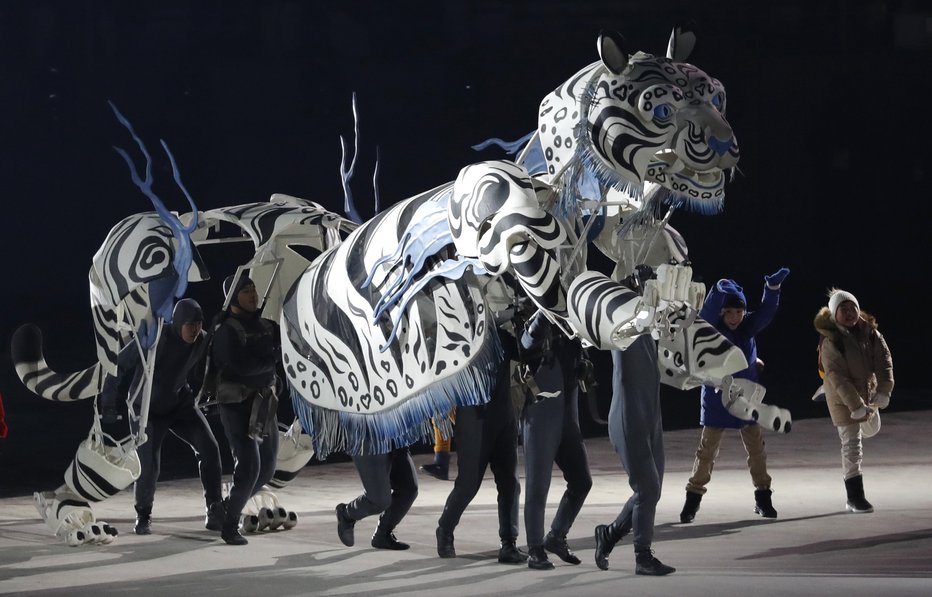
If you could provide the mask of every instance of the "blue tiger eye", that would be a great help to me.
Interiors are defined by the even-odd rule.
[[[717,93],[712,98],[711,102],[716,108],[720,109],[724,103],[724,99],[723,94]]]
[[[672,115],[673,111],[669,104],[659,104],[654,108],[653,115],[655,119],[661,120],[665,120],[669,119]]]

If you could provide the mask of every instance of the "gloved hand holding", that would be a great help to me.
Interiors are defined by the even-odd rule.
[[[786,267],[783,267],[776,272],[770,275],[764,277],[766,284],[773,289],[779,288],[783,281],[790,274],[790,269]]]
[[[541,342],[551,338],[552,334],[552,325],[543,311],[538,311],[527,324],[527,334],[536,342]]]
[[[519,295],[514,302],[517,317],[523,320],[526,320],[531,317],[537,312],[538,308],[536,304],[531,299],[525,295]]]
[[[648,280],[656,278],[656,271],[650,266],[641,264],[635,267],[635,271],[620,281],[621,284],[634,291],[637,291],[642,288]]]
[[[873,397],[870,402],[871,406],[880,409],[884,409],[888,407],[890,402],[890,395],[886,393],[882,392],[877,392]]]
[[[866,406],[861,406],[861,407],[851,412],[851,418],[856,422],[862,422],[868,419],[872,411]]]

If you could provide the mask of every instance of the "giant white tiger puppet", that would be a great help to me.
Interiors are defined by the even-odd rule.
[[[209,276],[195,246],[209,243],[244,242],[253,244],[256,254],[241,269],[248,269],[256,284],[265,289],[263,315],[277,320],[285,292],[310,261],[291,247],[301,245],[320,252],[338,243],[356,225],[314,203],[283,195],[273,195],[269,203],[255,203],[216,209],[199,213],[181,182],[175,160],[162,142],[172,164],[176,184],[185,192],[193,211],[182,216],[168,211],[152,189],[151,157],[127,120],[113,107],[114,113],[131,134],[146,159],[145,177],[139,175],[126,151],[118,150],[129,166],[134,182],[151,200],[157,211],[135,214],[115,225],[94,257],[89,277],[98,362],[82,371],[62,375],[50,367],[43,356],[41,331],[34,325],[23,325],[14,335],[11,352],[18,376],[31,391],[51,401],[73,401],[97,397],[107,377],[117,374],[117,354],[128,342],[136,344],[144,357],[145,378],[150,378],[155,364],[155,347],[162,320],[169,321],[175,300],[183,296],[187,282],[205,281]],[[35,504],[47,526],[70,545],[111,542],[118,532],[109,524],[96,520],[90,504],[109,498],[130,485],[139,476],[140,466],[135,448],[147,440],[144,433],[130,433],[126,438],[114,438],[103,432],[96,402],[89,438],[81,443],[60,488],[34,493]],[[276,473],[270,485],[283,488],[312,457],[310,439],[295,421],[290,426],[282,423]],[[252,531],[295,526],[296,515],[283,509],[274,493],[265,487],[247,504],[243,530]],[[149,387],[127,401],[138,401],[138,429],[145,430]],[[221,222],[232,225],[234,233],[221,230]]]
[[[664,382],[684,389],[707,383],[723,389],[723,400],[730,412],[781,432],[789,429],[789,412],[761,403],[763,387],[730,376],[748,366],[742,353],[696,315],[706,290],[693,281],[681,237],[666,223],[674,209],[682,206],[713,214],[722,208],[725,172],[734,169],[740,152],[725,115],[725,89],[719,82],[685,60],[695,39],[691,34],[676,30],[671,38],[667,57],[625,52],[620,36],[601,34],[598,44],[601,59],[578,72],[542,101],[537,131],[518,161],[488,161],[464,167],[455,181],[400,202],[359,227],[342,243],[315,260],[290,291],[281,315],[283,358],[296,409],[320,456],[336,451],[358,454],[383,453],[429,435],[431,419],[445,423],[451,406],[484,403],[501,356],[496,334],[491,332],[495,296],[511,296],[502,280],[506,273],[516,279],[522,293],[567,333],[601,349],[625,348],[640,334],[653,333],[660,341],[661,376]],[[618,263],[614,279],[584,267],[589,239]],[[637,291],[618,282],[646,264],[656,274]]]
[[[760,403],[764,388],[729,375],[747,366],[742,354],[696,315],[705,287],[692,282],[683,241],[667,222],[674,209],[682,206],[712,213],[722,208],[724,175],[738,161],[737,143],[724,117],[725,93],[720,83],[685,61],[688,36],[672,37],[668,58],[624,53],[617,37],[603,34],[599,39],[600,60],[580,71],[541,102],[538,130],[517,162],[493,161],[467,166],[455,181],[401,202],[359,227],[313,203],[276,195],[269,204],[251,204],[176,217],[155,201],[149,173],[139,184],[159,210],[130,217],[114,227],[94,259],[90,280],[99,363],[75,374],[59,375],[43,360],[39,330],[25,325],[14,337],[13,355],[18,375],[33,392],[52,400],[79,400],[97,395],[105,377],[115,372],[116,354],[126,342],[137,341],[143,351],[187,282],[207,278],[195,246],[220,240],[207,238],[223,222],[236,224],[256,247],[256,257],[244,267],[269,298],[263,316],[281,319],[283,359],[295,409],[321,458],[335,450],[355,454],[381,453],[429,434],[431,417],[445,425],[450,406],[484,403],[501,356],[492,316],[514,300],[504,275],[513,277],[524,294],[565,331],[600,349],[625,348],[641,333],[659,337],[662,380],[681,389],[708,383],[722,388],[728,410],[777,430],[789,430],[789,412]],[[89,503],[114,495],[139,475],[132,445],[145,437],[103,442],[96,413],[90,438],[81,445],[61,488],[36,494],[36,504],[49,528],[72,544],[112,539],[114,531],[94,519]],[[308,437],[292,426],[275,477],[284,484],[309,458]],[[589,240],[618,263],[614,279],[584,268]],[[636,291],[618,282],[644,265],[654,266],[656,276]],[[288,248],[301,243],[322,252],[312,263]],[[273,493],[263,492],[257,505],[277,506]]]

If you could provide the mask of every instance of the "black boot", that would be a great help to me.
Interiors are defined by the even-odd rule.
[[[378,527],[371,539],[371,546],[376,549],[399,550],[405,550],[409,549],[410,545],[406,543],[397,540],[393,532],[383,530]]]
[[[505,564],[520,564],[528,561],[528,554],[518,548],[514,539],[501,540],[501,547],[498,556],[498,562]]]
[[[611,525],[598,525],[595,529],[595,561],[599,569],[604,570],[608,570],[608,556],[616,545],[626,533],[618,524],[613,522]]]
[[[449,481],[449,468],[450,452],[435,452],[434,463],[423,465],[419,468],[424,472],[440,480]]]
[[[773,507],[771,498],[772,492],[770,489],[757,489],[755,492],[755,503],[754,512],[765,518],[777,518],[777,512]]]
[[[224,501],[217,501],[208,505],[206,509],[205,527],[207,530],[216,531],[222,530],[223,523],[226,512]]]
[[[453,533],[439,526],[436,530],[437,548],[437,553],[440,558],[452,558],[456,557],[454,545],[454,537]]]
[[[694,519],[700,507],[700,503],[702,499],[702,494],[689,491],[687,491],[685,504],[680,514],[680,519],[681,523],[691,523]]]
[[[336,511],[338,536],[341,542],[346,546],[354,546],[354,530],[355,520],[348,516],[346,504],[337,504]]]
[[[582,562],[568,546],[565,536],[561,537],[557,537],[551,530],[546,537],[543,546],[545,550],[555,554],[564,562],[574,565],[578,565]]]
[[[868,513],[873,512],[873,507],[865,498],[863,483],[863,477],[860,475],[845,480],[845,484],[847,492],[847,497],[846,510],[850,512],[859,513]]]
[[[653,554],[652,550],[648,549],[636,552],[636,574],[640,575],[659,576],[663,576],[675,572],[675,568],[670,566],[665,565],[658,560]]]
[[[142,507],[136,506],[135,509],[137,514],[134,529],[134,533],[138,535],[147,535],[151,534],[151,507]]]
[[[529,547],[527,563],[529,569],[540,570],[549,570],[554,569],[554,565],[548,558],[547,554],[542,546]]]
[[[239,522],[238,517],[227,511],[224,518],[221,530],[221,537],[225,543],[230,545],[241,546],[248,544],[248,540],[242,536],[239,530]]]

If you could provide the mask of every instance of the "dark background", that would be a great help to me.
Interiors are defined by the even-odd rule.
[[[696,272],[708,283],[727,276],[743,283],[753,308],[766,274],[788,265],[780,313],[759,339],[768,400],[790,408],[796,418],[826,415],[823,405],[808,401],[818,383],[813,318],[830,286],[841,286],[859,297],[862,307],[876,315],[895,357],[897,385],[891,409],[927,408],[926,375],[920,370],[930,329],[923,298],[927,295],[928,152],[932,11],[924,1],[599,1],[591,0],[379,2],[221,1],[0,1],[0,177],[4,211],[0,250],[5,262],[0,329],[0,385],[11,435],[0,443],[0,496],[57,487],[77,444],[91,426],[91,404],[53,404],[29,394],[16,378],[9,356],[9,337],[23,322],[37,323],[45,334],[46,358],[60,372],[85,368],[95,357],[86,277],[93,255],[111,227],[126,215],[151,209],[111,146],[136,150],[105,104],[113,99],[156,155],[157,190],[171,210],[189,211],[173,184],[157,140],[166,139],[179,163],[186,185],[201,209],[265,200],[275,191],[307,198],[342,211],[339,135],[352,136],[351,94],[357,91],[362,140],[355,188],[361,213],[372,214],[370,175],[379,146],[382,207],[452,179],[464,164],[502,155],[472,152],[470,145],[493,136],[514,140],[535,128],[539,100],[579,69],[597,59],[596,38],[602,28],[619,30],[633,49],[663,54],[672,25],[693,19],[699,38],[690,61],[722,81],[729,92],[728,116],[742,148],[741,171],[727,189],[726,212],[716,218],[677,213],[672,222],[686,237]],[[204,250],[215,279],[191,289],[209,313],[220,307],[219,281],[245,256]],[[663,390],[666,428],[698,426],[698,392]],[[167,440],[164,477],[195,475],[195,461],[177,440]],[[600,401],[608,404],[608,360],[600,356]],[[605,433],[584,411],[585,434]]]

